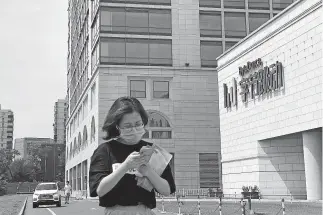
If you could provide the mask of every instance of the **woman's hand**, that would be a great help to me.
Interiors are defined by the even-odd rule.
[[[138,170],[143,176],[148,177],[149,173],[151,169],[151,167],[147,164],[145,165],[143,165],[138,168]]]
[[[140,151],[140,154],[143,156],[147,163],[148,163],[152,155],[155,151],[156,150],[152,147],[148,146],[143,146]]]
[[[133,169],[137,169],[141,166],[147,163],[146,158],[146,157],[142,155],[138,152],[134,152],[132,153],[128,156],[124,162],[124,163],[126,166],[128,170]]]

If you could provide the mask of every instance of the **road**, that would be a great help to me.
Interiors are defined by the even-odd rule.
[[[61,207],[51,206],[41,206],[38,208],[33,208],[32,205],[32,196],[28,196],[28,201],[25,212],[25,215],[90,215],[88,214],[103,215],[104,213],[104,208],[103,208],[98,205],[98,201],[94,200],[79,200],[71,201],[70,204],[65,205],[64,203],[64,199],[62,199],[62,205]],[[161,213],[155,212],[157,214],[155,215],[159,215]]]
[[[91,214],[96,215],[104,215],[104,209],[98,206],[98,200],[73,200],[67,205],[64,204],[64,198],[62,202],[62,207],[50,206],[41,206],[35,209],[32,206],[31,195],[28,199],[28,203],[26,208],[25,215],[87,215]],[[295,203],[286,202],[286,213],[289,215],[315,215],[322,214],[322,201],[318,202],[293,202]],[[252,207],[258,214],[275,215],[282,215],[281,205],[279,200],[276,202],[259,202],[257,200],[253,202]],[[201,215],[219,215],[219,206],[217,202],[213,201],[201,201]],[[223,202],[222,211],[223,215],[240,215],[241,213],[240,202]],[[181,207],[181,214],[191,214],[198,215],[198,209],[197,200],[186,200]],[[162,215],[173,215],[178,213],[178,205],[175,200],[171,201],[165,200],[164,204],[164,208],[167,213]],[[160,210],[162,210],[162,206],[159,200],[156,207]],[[246,214],[249,214],[248,206],[246,206]],[[157,215],[161,215],[163,214],[154,210]]]
[[[100,214],[104,215],[104,211],[103,208],[98,206],[98,201],[81,200],[71,201],[70,204],[65,205],[63,200],[62,202],[62,206],[61,207],[51,206],[41,206],[38,208],[33,208],[32,205],[32,200],[31,195],[29,198],[28,196],[28,201],[25,213],[25,215],[77,215]]]

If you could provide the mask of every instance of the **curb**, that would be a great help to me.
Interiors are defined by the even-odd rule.
[[[22,207],[18,215],[24,215],[24,214],[26,207],[28,198],[27,196]]]

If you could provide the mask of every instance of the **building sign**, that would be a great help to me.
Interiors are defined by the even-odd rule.
[[[239,67],[239,75],[241,79],[239,83],[240,89],[239,95],[241,96],[241,100],[245,103],[248,101],[248,97],[254,100],[256,96],[260,96],[277,90],[284,86],[284,81],[283,68],[282,63],[278,61],[275,63],[268,66],[263,67],[263,63],[260,58],[252,62],[249,62],[245,65],[243,67]],[[237,87],[237,82],[235,78],[233,78],[232,82],[232,86],[229,90],[227,84],[224,84],[224,107],[229,108],[237,105],[237,94],[238,96]]]

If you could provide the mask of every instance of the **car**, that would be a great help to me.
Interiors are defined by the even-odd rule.
[[[33,208],[37,208],[40,205],[56,205],[57,207],[61,207],[61,196],[59,192],[59,187],[57,183],[51,182],[53,183],[41,183],[37,185],[33,194]]]

